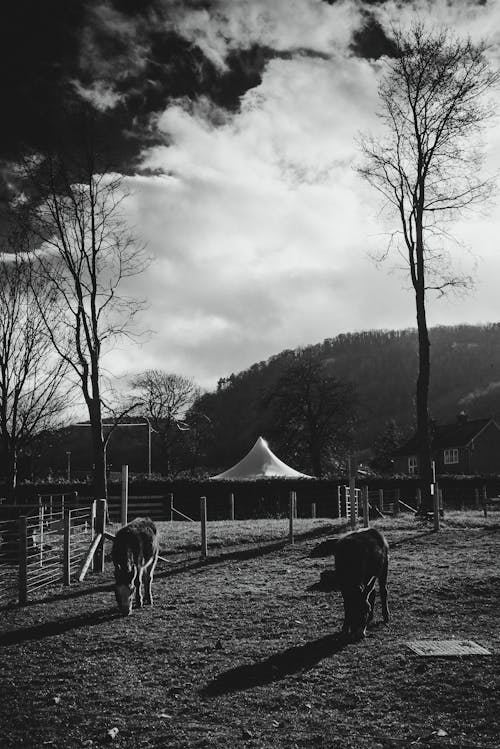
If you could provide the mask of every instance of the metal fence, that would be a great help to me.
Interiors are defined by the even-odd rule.
[[[62,502],[56,507],[52,502],[48,508],[44,503],[40,503],[35,513],[34,508],[18,507],[18,513],[11,512],[12,518],[0,521],[0,606],[16,603],[23,605],[31,599],[47,589],[62,585],[69,585],[78,574],[93,535],[93,514],[92,507],[65,508]],[[19,514],[28,510],[30,514]]]

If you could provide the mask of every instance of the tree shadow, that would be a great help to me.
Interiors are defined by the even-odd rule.
[[[25,642],[41,640],[56,635],[80,628],[99,625],[123,617],[117,609],[114,607],[65,619],[44,623],[19,630],[7,632],[0,635],[0,647],[18,644]]]
[[[310,669],[323,659],[339,652],[351,643],[341,634],[326,636],[304,645],[293,647],[257,663],[237,667],[219,674],[215,679],[200,691],[202,696],[211,697],[264,685],[280,680],[291,674]]]

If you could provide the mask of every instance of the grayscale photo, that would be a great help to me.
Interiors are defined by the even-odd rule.
[[[0,142],[0,745],[6,749],[495,749],[500,746],[500,251],[500,0],[15,0],[0,9],[0,80],[4,101]]]

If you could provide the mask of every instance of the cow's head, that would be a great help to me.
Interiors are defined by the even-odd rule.
[[[118,607],[121,613],[126,616],[131,614],[134,598],[136,569],[127,570],[121,570],[115,567],[115,594]]]
[[[366,628],[369,620],[370,608],[363,586],[355,587],[342,591],[344,599],[347,604],[347,608],[349,613],[348,620],[348,627],[349,633],[353,640],[359,640],[366,636]]]

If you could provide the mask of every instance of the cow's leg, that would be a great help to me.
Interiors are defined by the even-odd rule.
[[[375,577],[372,577],[365,589],[366,599],[369,608],[368,613],[367,624],[369,624],[373,619],[374,604],[376,595],[375,585],[376,579]]]
[[[153,577],[155,568],[158,560],[158,556],[156,555],[151,565],[145,571],[145,578],[144,582],[145,588],[145,604],[153,605],[152,588]]]
[[[388,560],[386,559],[382,572],[379,578],[379,585],[383,619],[386,624],[389,620],[389,612],[387,600],[387,587],[388,565]]]
[[[143,604],[142,587],[143,573],[144,569],[139,566],[135,581],[136,605],[139,609]]]
[[[351,611],[352,607],[350,602],[347,596],[343,594],[344,615],[344,619],[342,629],[342,634],[346,635],[349,633],[351,626]]]

